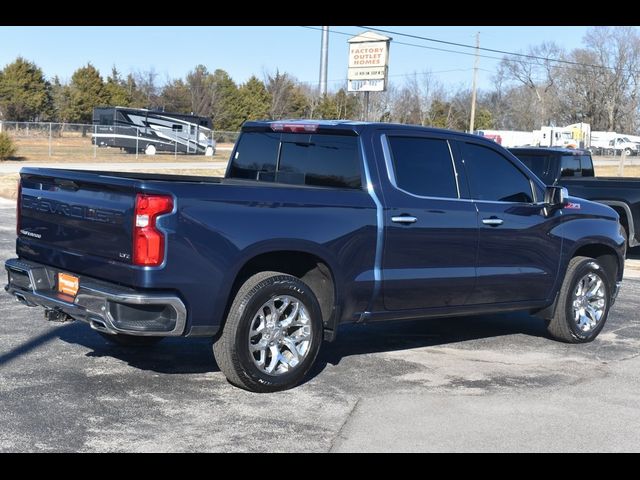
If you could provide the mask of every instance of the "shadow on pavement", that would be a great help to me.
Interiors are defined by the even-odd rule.
[[[356,355],[403,350],[426,347],[449,345],[466,341],[493,338],[517,334],[522,334],[534,337],[550,338],[546,330],[544,321],[524,313],[509,313],[492,315],[425,319],[421,320],[381,322],[363,325],[352,324],[341,327],[336,342],[325,344],[310,376],[315,376],[323,370],[327,364],[338,365],[343,358]]]
[[[105,339],[87,325],[81,322],[74,322],[70,327],[58,330],[60,339],[69,343],[83,345],[91,350],[86,355],[90,357],[112,357],[120,360],[135,368],[169,374],[191,374],[213,372],[219,371],[214,359],[211,347],[211,340],[207,338],[196,338],[192,339],[178,338],[166,338],[154,346],[136,347],[127,347],[112,344]]]
[[[53,340],[59,336],[60,329],[55,329],[37,336],[8,351],[8,352],[0,355],[0,366],[6,365],[20,356],[27,354],[31,351],[36,349]],[[66,326],[60,328],[68,328]]]
[[[344,357],[373,353],[403,350],[425,347],[448,345],[471,340],[486,339],[517,334],[548,338],[544,322],[523,312],[473,317],[445,318],[377,323],[361,325],[345,325],[340,328],[336,342],[325,343],[307,380],[316,376],[329,364],[338,365]],[[29,350],[30,345],[48,341],[57,336],[65,342],[83,345],[91,350],[85,355],[92,357],[114,357],[135,368],[170,374],[190,374],[220,371],[213,357],[210,338],[168,338],[152,347],[126,347],[113,345],[81,322],[74,322],[35,339],[0,357],[0,363]]]

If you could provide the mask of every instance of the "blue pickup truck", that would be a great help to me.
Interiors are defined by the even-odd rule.
[[[124,345],[149,345],[169,336],[212,337],[215,360],[230,382],[251,391],[268,392],[290,388],[301,382],[313,364],[323,341],[333,341],[340,323],[526,311],[546,320],[551,337],[574,344],[593,340],[602,329],[623,277],[625,245],[616,212],[607,206],[567,196],[564,187],[544,185],[527,167],[495,142],[457,132],[412,126],[341,121],[295,121],[287,122],[246,122],[232,154],[224,178],[216,178],[35,168],[22,169],[18,203],[17,258],[6,261],[9,293],[28,306],[43,306],[48,320],[81,319],[109,340]]]

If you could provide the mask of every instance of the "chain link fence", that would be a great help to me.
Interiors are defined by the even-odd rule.
[[[148,129],[143,127],[107,126],[84,124],[40,122],[16,122],[0,121],[0,132],[6,132],[13,138],[18,149],[17,158],[21,160],[38,161],[72,160],[83,161],[136,161],[136,159],[154,159],[149,154],[158,154],[158,162],[170,155],[175,157],[188,155],[189,159],[196,160],[200,157],[211,159],[210,153],[204,148],[198,147],[198,141],[194,138],[187,138],[183,133],[176,131],[164,132],[163,142],[150,142],[146,136]],[[228,155],[240,132],[221,131],[206,132],[216,141],[216,153],[218,157]],[[157,148],[147,148],[150,143],[156,143]]]

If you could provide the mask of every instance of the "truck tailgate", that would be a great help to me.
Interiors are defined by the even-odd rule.
[[[19,200],[19,238],[29,242],[34,248],[39,245],[74,254],[83,254],[95,256],[118,262],[131,263],[132,249],[133,212],[135,197],[135,180],[105,177],[94,174],[64,170],[38,169],[37,173],[32,173],[25,168],[21,174],[21,192]]]

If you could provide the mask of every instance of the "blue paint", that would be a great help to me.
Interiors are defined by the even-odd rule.
[[[245,180],[139,174],[123,174],[32,168],[21,170],[23,197],[45,201],[39,208],[23,209],[21,228],[42,238],[21,234],[17,242],[18,256],[64,270],[142,290],[166,290],[176,292],[188,307],[188,327],[219,327],[237,274],[248,261],[263,253],[287,251],[312,253],[329,266],[335,280],[340,323],[357,320],[365,311],[370,319],[407,318],[541,308],[552,303],[573,252],[584,245],[597,244],[610,248],[621,262],[625,244],[618,230],[616,213],[608,207],[580,199],[581,210],[558,211],[546,216],[542,204],[476,201],[470,196],[460,142],[472,142],[498,151],[523,172],[540,191],[545,185],[500,146],[479,137],[448,131],[411,126],[344,122],[320,122],[319,133],[358,135],[364,188],[330,188]],[[395,188],[388,167],[391,153],[383,148],[382,135],[405,135],[446,140],[456,175],[457,198],[420,197]],[[126,257],[131,250],[133,200],[137,192],[168,194],[175,196],[175,212],[158,220],[167,237],[166,262],[159,268],[134,267]],[[505,223],[495,228],[481,223],[487,216],[501,217]],[[394,223],[392,216],[412,215],[418,219],[414,224]],[[94,210],[72,216],[64,205],[77,205]],[[247,122],[245,130],[269,129],[269,123]],[[89,219],[97,210],[102,221]]]

